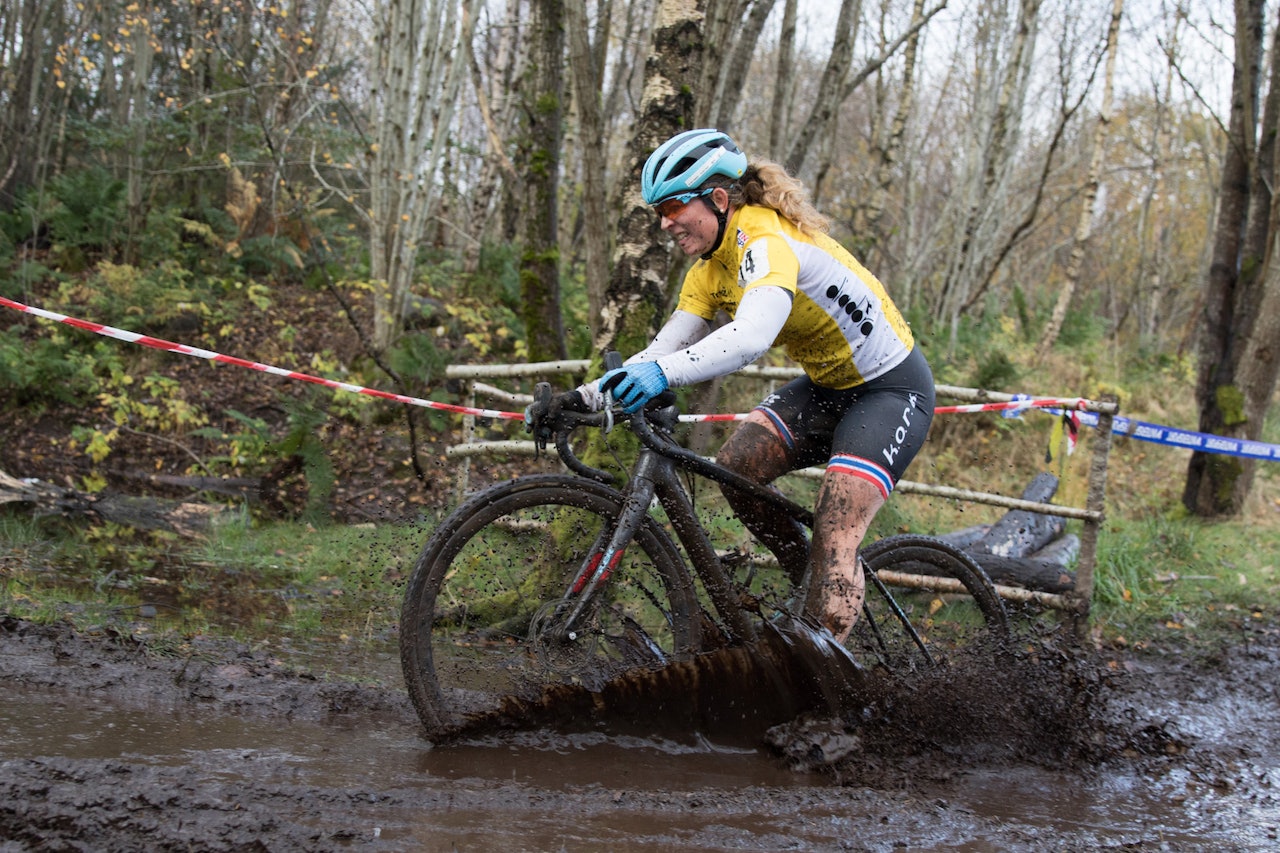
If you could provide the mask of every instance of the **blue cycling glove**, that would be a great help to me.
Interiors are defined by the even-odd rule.
[[[646,361],[632,364],[609,371],[602,376],[599,387],[602,392],[611,393],[627,414],[634,413],[649,401],[667,389],[669,385],[667,378],[656,362]]]

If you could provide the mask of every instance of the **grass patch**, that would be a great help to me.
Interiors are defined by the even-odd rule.
[[[1206,644],[1246,632],[1251,624],[1273,621],[1280,610],[1280,525],[1253,519],[1208,523],[1175,512],[1160,517],[1110,523],[1100,542],[1093,611],[1095,627],[1105,642],[1142,647],[1171,641]]]
[[[194,634],[217,633],[250,642],[285,636],[296,642],[385,642],[396,630],[402,583],[425,539],[425,530],[411,525],[315,526],[303,523],[275,523],[258,526],[243,522],[221,525],[207,541],[175,541],[135,535],[104,538],[91,535],[93,529],[33,519],[13,513],[0,513],[0,611],[36,621],[68,620],[84,629],[110,626],[133,632]]]

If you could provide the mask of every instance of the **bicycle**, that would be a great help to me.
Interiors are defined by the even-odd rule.
[[[717,551],[679,472],[750,490],[811,529],[814,517],[809,509],[678,445],[673,436],[679,413],[670,394],[633,414],[560,412],[549,431],[559,456],[571,473],[530,474],[488,487],[457,507],[428,539],[407,582],[400,623],[401,662],[408,691],[429,738],[441,737],[512,698],[562,683],[597,690],[610,679],[635,668],[660,668],[714,650],[757,644],[770,625],[800,617],[792,611],[804,594],[780,569],[739,550]],[[934,538],[902,534],[873,542],[861,549],[868,595],[847,647],[853,658],[897,674],[937,666],[949,650],[964,643],[968,635],[936,620],[937,599],[902,605],[877,574],[901,562],[928,563],[938,574],[956,579],[971,598],[976,615],[954,620],[1000,641],[1010,634],[1004,605],[983,569],[970,556]],[[642,445],[624,486],[615,488],[613,475],[583,463],[569,442],[578,427],[613,428],[615,420],[628,426]],[[540,382],[536,395],[545,405],[551,386]]]

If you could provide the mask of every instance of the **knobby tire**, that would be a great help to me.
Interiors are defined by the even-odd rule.
[[[928,564],[936,575],[959,581],[972,601],[954,603],[952,612],[937,612],[945,606],[941,594],[893,590],[892,601],[897,603],[897,613],[887,600],[872,589],[874,578],[867,577],[867,605],[848,643],[855,654],[871,660],[894,672],[910,672],[942,664],[957,650],[980,642],[998,650],[1009,642],[1011,631],[1007,612],[989,577],[972,556],[939,539],[909,534],[887,537],[866,545],[860,552],[866,569],[871,575],[886,570],[913,573],[912,565]]]
[[[592,548],[611,530],[624,501],[614,488],[579,477],[545,474],[519,478],[490,487],[469,499],[444,520],[422,550],[407,585],[400,621],[401,664],[411,700],[428,734],[452,731],[465,721],[496,710],[506,696],[536,697],[544,686],[559,682],[596,686],[621,671],[639,666],[661,666],[693,649],[697,606],[693,585],[671,537],[651,518],[645,519],[615,570],[570,631],[564,627],[566,608],[561,603]]]

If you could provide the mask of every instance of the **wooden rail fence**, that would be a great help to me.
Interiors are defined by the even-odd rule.
[[[1111,444],[1112,422],[1119,409],[1114,401],[1083,401],[1081,410],[1096,412],[1099,416],[1090,463],[1085,507],[1075,507],[1029,501],[997,494],[904,480],[899,482],[894,493],[922,495],[1044,513],[1082,521],[1075,590],[1064,595],[999,585],[996,590],[1007,600],[1030,602],[1079,616],[1081,627],[1087,622],[1097,558],[1098,537],[1104,517],[1107,468]],[[533,401],[531,395],[506,391],[483,380],[523,379],[563,373],[581,380],[591,363],[583,359],[526,364],[449,365],[445,376],[462,384],[463,405],[474,408],[480,395],[491,402],[522,409]],[[475,415],[463,417],[463,442],[447,448],[446,455],[461,460],[457,486],[461,494],[468,489],[471,457],[492,454],[534,455],[534,442],[522,440],[477,440]],[[1015,401],[1015,395],[957,386],[937,385],[936,396],[965,403],[998,403]],[[789,380],[802,374],[799,368],[750,366],[734,373],[768,381]],[[912,576],[897,579],[904,585],[944,592],[955,592],[952,579]],[[822,477],[823,468],[817,467],[792,473],[807,477]]]

